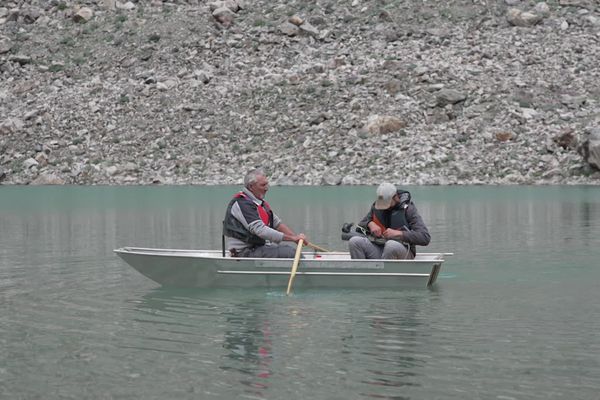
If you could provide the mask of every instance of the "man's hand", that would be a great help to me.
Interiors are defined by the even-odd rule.
[[[377,237],[381,237],[382,235],[382,231],[381,227],[377,224],[371,221],[371,222],[368,223],[368,227],[373,236]]]
[[[392,238],[402,239],[403,237],[403,233],[402,231],[389,228],[388,228],[383,232],[383,236],[387,239],[394,239]]]
[[[300,234],[292,236],[292,241],[296,243],[298,243],[301,239],[303,240],[305,245],[306,245],[310,242],[307,239],[306,235],[302,233],[300,233]]]
[[[284,240],[287,241],[291,241],[297,243],[302,239],[304,241],[304,245],[308,245],[310,243],[307,238],[307,236],[303,233],[298,234],[292,233],[294,234],[284,235]]]
[[[283,241],[292,241],[296,243],[297,243],[301,240],[299,239],[303,239],[305,244],[309,243],[307,238],[305,234],[301,233],[300,234],[296,234],[292,229],[285,225],[286,224],[281,223],[277,228],[277,230],[283,233],[284,233]]]

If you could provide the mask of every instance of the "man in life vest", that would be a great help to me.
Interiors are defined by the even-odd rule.
[[[285,224],[281,220],[271,209],[269,205],[264,199],[269,187],[268,180],[263,169],[254,169],[247,173],[244,179],[244,187],[242,191],[234,195],[228,206],[223,223],[223,234],[225,238],[225,248],[229,250],[232,256],[237,257],[278,258],[295,258],[295,248],[280,242],[285,241],[299,242],[302,238],[307,245],[308,241],[303,233],[297,234]]]
[[[416,254],[416,245],[425,246],[430,243],[430,235],[427,228],[418,212],[416,207],[410,199],[410,192],[399,190],[392,183],[382,183],[377,189],[377,199],[373,204],[369,212],[358,224],[367,230],[368,236],[354,236],[349,239],[349,251],[352,259],[413,259]]]

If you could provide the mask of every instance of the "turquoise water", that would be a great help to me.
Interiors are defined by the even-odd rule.
[[[567,399],[597,399],[600,388],[600,268],[600,187],[489,187],[409,187],[433,238],[428,251],[452,252],[433,290],[305,290],[286,298],[284,290],[180,290],[161,288],[129,267],[113,254],[112,249],[123,246],[191,248],[220,248],[220,229],[224,208],[236,187],[0,187],[0,398],[13,399],[211,399],[307,399]],[[372,198],[374,187],[273,187],[267,198],[284,221],[327,249],[344,250],[346,245],[340,239],[341,224],[360,220]]]

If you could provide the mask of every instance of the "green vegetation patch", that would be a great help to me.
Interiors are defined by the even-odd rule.
[[[65,69],[64,65],[60,64],[52,64],[48,69],[49,72],[53,72],[54,73],[62,71]]]

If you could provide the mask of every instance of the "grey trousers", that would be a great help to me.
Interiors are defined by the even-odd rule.
[[[413,259],[414,255],[410,251],[404,244],[393,240],[389,240],[383,245],[377,245],[373,243],[366,237],[355,236],[350,238],[348,245],[350,254],[352,259]]]
[[[268,244],[270,245],[259,246],[254,248],[250,248],[244,249],[239,252],[237,256],[240,257],[265,258],[294,258],[295,256],[296,249],[286,244]]]

